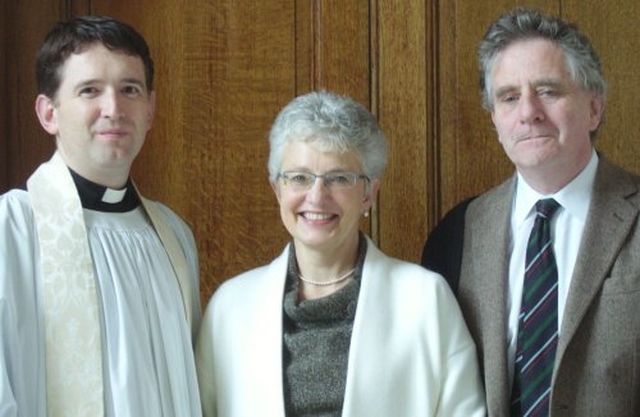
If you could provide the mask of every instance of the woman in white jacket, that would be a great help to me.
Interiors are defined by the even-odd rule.
[[[455,300],[443,278],[419,266],[385,256],[359,229],[361,215],[367,216],[376,197],[387,160],[387,141],[373,117],[364,107],[349,98],[326,92],[313,92],[295,99],[278,114],[270,133],[269,179],[279,202],[282,220],[293,240],[271,264],[246,272],[224,283],[213,296],[207,308],[198,340],[196,354],[204,416],[232,417],[329,416],[361,417],[480,416],[485,414],[483,390],[479,379],[476,351]]]

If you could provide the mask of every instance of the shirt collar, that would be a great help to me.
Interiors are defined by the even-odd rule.
[[[83,208],[91,210],[106,212],[126,212],[135,209],[139,204],[139,199],[130,179],[129,178],[124,188],[120,190],[112,189],[93,182],[81,176],[73,170],[69,169],[73,179],[81,201]]]
[[[533,213],[533,208],[537,201],[544,198],[554,198],[568,213],[584,223],[587,216],[591,198],[593,185],[595,180],[599,158],[594,150],[588,163],[584,169],[567,185],[556,193],[549,195],[542,195],[527,184],[523,177],[518,172],[517,176],[516,197],[514,200],[513,217],[514,226],[518,227],[523,224],[527,217]]]

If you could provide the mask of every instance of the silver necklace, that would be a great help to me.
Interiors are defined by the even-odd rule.
[[[316,281],[309,279],[305,278],[302,274],[298,274],[299,279],[306,283],[317,286],[326,286],[336,284],[341,282],[347,279],[354,274],[356,267],[350,270],[343,275],[335,279],[328,281]]]

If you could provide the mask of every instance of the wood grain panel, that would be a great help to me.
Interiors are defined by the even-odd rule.
[[[371,84],[369,0],[354,0],[346,2],[319,0],[313,0],[312,14],[311,18],[313,26],[312,37],[312,65],[310,73],[312,89],[325,89],[350,96],[364,105],[370,107],[371,99],[370,89]]]
[[[598,132],[596,146],[606,157],[632,171],[640,174],[640,125],[638,121],[640,114],[640,24],[640,2],[636,1],[617,2],[613,8],[611,4],[595,1],[581,1],[573,0],[563,2],[563,17],[576,22],[581,30],[590,38],[600,57],[603,68],[604,76],[609,88],[605,113],[605,120]]]
[[[9,138],[8,131],[8,108],[7,101],[3,100],[0,104],[0,193],[9,187],[9,182],[8,178],[10,171],[8,149]],[[7,42],[2,41],[0,44],[0,70],[0,97],[8,97],[9,91],[7,80],[6,62],[10,59],[8,53]],[[13,13],[12,2],[4,1],[0,6],[0,25],[5,31],[9,24],[9,18]],[[3,39],[8,38],[8,32],[2,33]]]
[[[66,5],[65,1],[12,0],[4,3],[9,13],[6,17],[6,25],[3,29],[7,47],[4,63],[7,90],[3,97],[3,112],[5,116],[6,126],[3,132],[6,136],[5,148],[7,177],[6,185],[0,192],[19,184],[23,184],[34,169],[42,162],[49,159],[55,147],[54,139],[41,128],[34,110],[36,92],[35,73],[34,68],[35,56],[46,34],[61,17]]]
[[[379,199],[380,223],[380,245],[385,252],[393,256],[418,262],[423,242],[423,234],[429,214],[427,208],[430,193],[435,190],[431,176],[427,177],[433,159],[428,154],[427,138],[434,126],[427,118],[431,110],[428,98],[433,86],[430,82],[430,75],[435,62],[431,45],[427,36],[436,18],[424,1],[408,0],[403,2],[379,1],[377,14],[378,42],[377,60],[378,72],[377,87],[379,92],[377,110],[382,127],[388,135],[390,146],[389,163],[382,186]]]
[[[268,154],[267,132],[278,110],[295,95],[295,81],[294,4],[287,1],[257,2],[246,0],[240,1],[217,2],[214,10],[209,11],[193,9],[190,13],[191,24],[199,29],[193,32],[195,39],[187,42],[186,72],[187,88],[195,94],[186,98],[186,124],[185,135],[195,142],[191,157],[196,161],[194,168],[202,185],[201,193],[192,200],[191,216],[198,219],[210,219],[204,225],[211,230],[202,229],[196,223],[196,230],[201,242],[205,245],[201,252],[204,270],[211,272],[203,274],[203,285],[211,290],[222,280],[250,268],[266,263],[276,256],[289,238],[281,224],[276,200],[268,183],[266,166]]]

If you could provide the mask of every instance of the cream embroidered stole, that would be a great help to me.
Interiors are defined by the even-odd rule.
[[[42,164],[28,180],[27,185],[34,212],[39,241],[41,262],[41,280],[44,312],[47,407],[49,417],[88,416],[104,416],[101,331],[96,282],[81,202],[72,177],[57,151],[49,162]],[[190,296],[192,289],[187,261],[176,237],[155,205],[142,197],[142,203],[169,256],[180,286],[187,320],[194,333],[193,316],[194,306]]]

